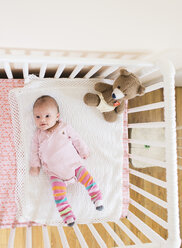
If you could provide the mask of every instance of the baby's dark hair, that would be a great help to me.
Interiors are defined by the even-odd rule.
[[[56,106],[58,112],[59,114],[59,107],[55,99],[52,97],[48,95],[44,95],[36,99],[35,103],[34,101],[33,109],[38,106],[43,104],[49,101]]]

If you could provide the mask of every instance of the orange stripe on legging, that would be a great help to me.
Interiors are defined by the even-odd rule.
[[[55,186],[51,188],[54,190],[61,189],[66,191],[66,187],[62,186]]]
[[[65,192],[61,192],[63,193],[58,193],[54,194],[55,197],[59,196],[64,195],[67,193]]]
[[[88,173],[88,171],[86,171],[79,180],[79,182],[82,182],[84,178],[85,178]]]
[[[93,180],[93,177],[89,177],[89,178],[85,184],[83,185],[86,187],[89,181]]]

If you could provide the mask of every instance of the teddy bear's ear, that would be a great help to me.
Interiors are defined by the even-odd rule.
[[[140,85],[138,89],[138,93],[137,91],[138,95],[144,95],[145,91],[145,87]]]
[[[120,75],[127,76],[128,76],[132,73],[130,72],[129,72],[125,69],[121,69],[120,71]]]

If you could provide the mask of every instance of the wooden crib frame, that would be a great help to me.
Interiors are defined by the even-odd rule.
[[[152,61],[144,54],[132,53],[125,54],[105,53],[101,55],[99,52],[96,57],[92,58],[88,53],[83,53],[81,57],[70,56],[67,51],[64,56],[28,55],[25,54],[21,55],[5,54],[0,56],[0,77],[9,78],[27,78],[30,73],[37,74],[40,78],[49,77],[59,78],[60,77],[106,78],[115,79],[121,67],[127,68],[137,74],[146,88],[146,95],[154,94],[158,91],[162,91],[164,96],[163,100],[151,104],[145,103],[146,96],[139,98],[144,100],[143,106],[136,106],[135,100],[129,104],[128,116],[135,114],[138,116],[155,111],[162,110],[164,115],[164,120],[158,121],[149,119],[143,122],[139,122],[131,123],[129,120],[128,129],[137,128],[165,128],[165,134],[166,140],[164,143],[156,142],[149,142],[142,140],[134,140],[129,138],[129,143],[162,147],[166,148],[166,161],[164,162],[129,154],[129,159],[135,159],[149,163],[157,166],[157,170],[162,170],[166,175],[162,179],[131,167],[130,170],[130,189],[131,199],[127,219],[123,220],[119,220],[115,223],[101,223],[104,232],[110,235],[114,241],[112,245],[108,244],[98,230],[97,226],[94,224],[87,225],[87,229],[94,238],[98,246],[89,246],[87,242],[82,228],[78,225],[74,226],[72,229],[80,246],[75,245],[71,246],[68,238],[65,234],[65,227],[57,227],[61,242],[63,247],[131,247],[135,248],[144,247],[165,247],[176,248],[180,247],[178,203],[177,168],[176,139],[175,104],[174,78],[175,72],[173,65],[170,61]],[[44,245],[45,248],[50,248],[51,246],[48,232],[49,228],[42,226]],[[32,227],[26,227],[26,239],[25,244],[26,248],[32,247]],[[16,229],[12,228],[9,235],[8,248],[12,248],[14,243]],[[157,188],[157,193],[146,189],[137,183],[137,179],[142,180],[143,184],[150,184],[152,188]],[[156,214],[156,208],[161,209],[161,214]],[[151,206],[155,206],[148,208],[147,201],[150,201]],[[165,196],[161,197],[160,192],[164,192]],[[125,236],[131,241],[126,243]],[[141,199],[145,199],[146,203],[142,203]],[[149,224],[149,220],[153,221],[154,224]],[[145,235],[145,241],[141,238]]]

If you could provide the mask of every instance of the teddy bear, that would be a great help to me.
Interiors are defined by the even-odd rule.
[[[145,87],[141,85],[140,81],[136,75],[130,72],[125,69],[121,69],[120,74],[116,79],[112,85],[101,82],[96,83],[95,85],[95,89],[97,92],[96,94],[90,93],[85,94],[84,97],[84,102],[89,106],[93,106],[100,110],[103,115],[104,119],[109,122],[113,122],[117,120],[117,116],[123,112],[124,108],[124,100],[128,100],[134,98],[139,95],[143,95],[145,91]]]

